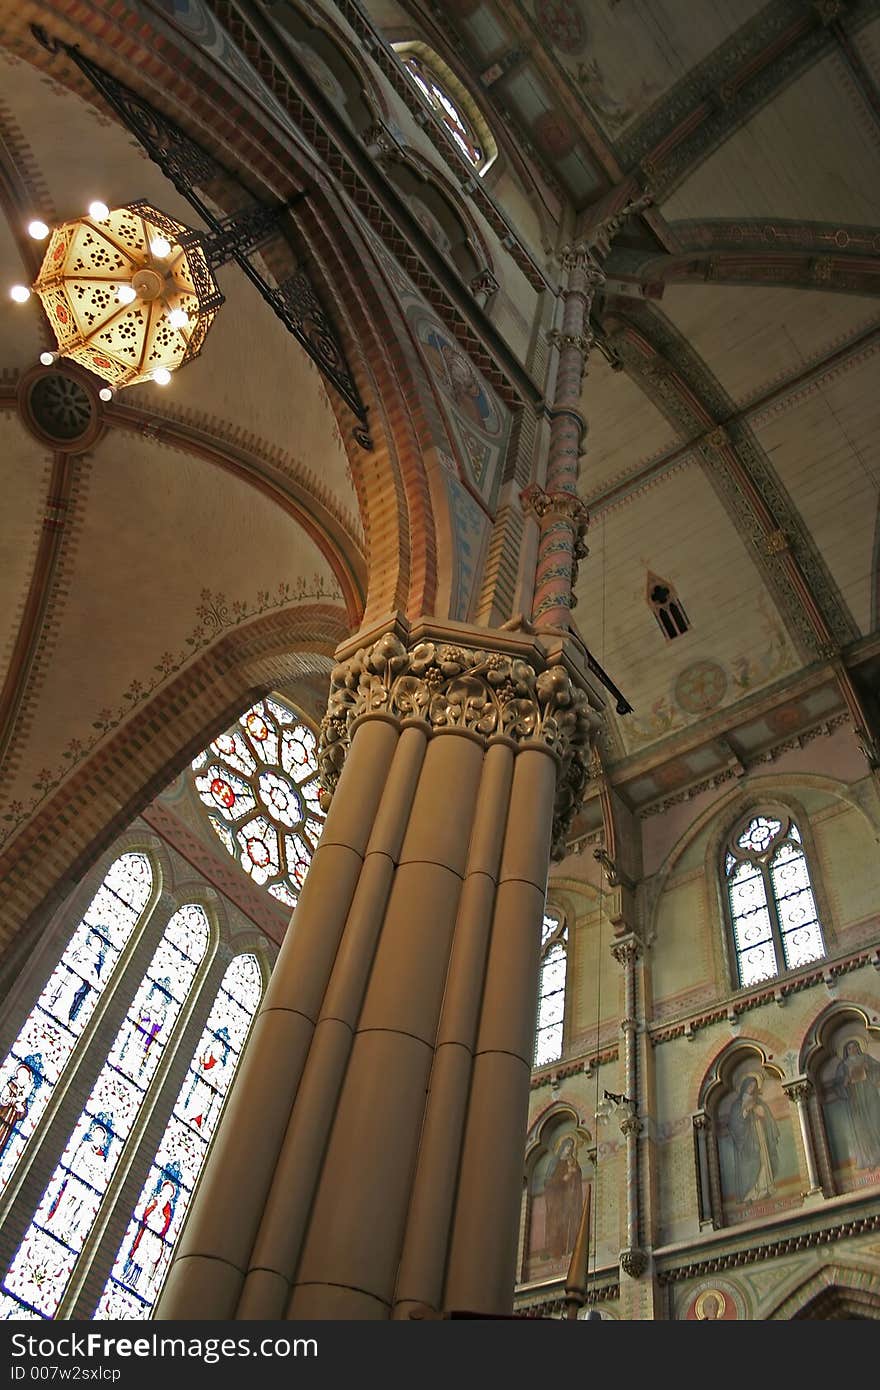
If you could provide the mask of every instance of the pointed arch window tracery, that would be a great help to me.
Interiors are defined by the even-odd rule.
[[[755,813],[737,825],[724,850],[723,874],[739,987],[751,986],[824,957],[826,949],[802,838],[796,823],[786,812]]]
[[[568,928],[566,916],[554,908],[548,908],[543,917],[541,943],[541,958],[537,1025],[534,1060],[534,1067],[540,1067],[560,1059],[563,1048],[566,983],[568,956]]]
[[[168,923],[56,1167],[0,1287],[0,1317],[54,1318],[100,1211],[114,1173],[131,1136],[182,1009],[188,997],[209,942],[208,918],[199,904],[182,905]]]
[[[47,1108],[58,1083],[76,1054],[87,1024],[113,976],[125,947],[144,918],[155,882],[150,857],[138,851],[122,855],[112,862],[11,1048],[0,1072],[0,1192],[5,1188]]]

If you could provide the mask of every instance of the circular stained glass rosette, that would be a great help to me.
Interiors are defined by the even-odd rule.
[[[213,828],[229,854],[236,858],[251,879],[287,905],[294,907],[322,830],[324,817],[320,807],[316,737],[295,712],[275,698],[265,698],[245,712],[234,727],[217,737],[192,765],[196,789]]]

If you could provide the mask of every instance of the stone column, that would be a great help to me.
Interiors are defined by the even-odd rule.
[[[790,1101],[796,1106],[807,1168],[809,1185],[807,1196],[812,1196],[823,1191],[819,1175],[813,1141],[808,1105],[812,1087],[810,1081],[805,1077],[783,1087]]]
[[[698,1197],[699,1223],[701,1229],[714,1224],[710,1187],[708,1149],[708,1118],[704,1111],[693,1116],[693,1128],[695,1152],[695,1178]]]
[[[627,1274],[635,1278],[640,1277],[648,1263],[641,1245],[639,1150],[638,1145],[643,1126],[638,1114],[639,1106],[639,1083],[636,1033],[637,1029],[636,972],[637,962],[641,953],[641,945],[636,937],[632,936],[624,940],[615,942],[611,948],[612,954],[623,969],[624,989],[624,1013],[620,1023],[624,1047],[625,1093],[631,1103],[626,1105],[620,1126],[626,1141],[627,1247],[621,1254],[621,1264]]]
[[[546,488],[530,487],[523,496],[524,504],[533,508],[541,526],[532,617],[537,624],[567,628],[578,561],[587,554],[583,543],[588,518],[586,508],[577,496],[579,461],[587,426],[580,410],[581,386],[592,341],[589,329],[589,315],[594,295],[605,279],[586,241],[565,248],[561,260],[568,277],[563,293],[563,322],[552,338],[560,353],[553,401],[548,411],[551,419]]]
[[[540,930],[551,847],[561,854],[566,824],[584,791],[599,702],[569,647],[526,636],[425,623],[410,631],[400,619],[395,630],[363,636],[334,670],[322,738],[322,780],[330,802],[326,825],[273,974],[158,1309],[161,1318],[406,1318],[414,1307],[509,1312],[514,1284],[522,1160],[537,996]]]

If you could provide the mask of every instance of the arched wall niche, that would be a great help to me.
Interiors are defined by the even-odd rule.
[[[385,167],[388,178],[395,185],[419,223],[435,245],[454,265],[464,282],[469,286],[472,280],[483,272],[497,273],[488,246],[475,221],[442,173],[412,149],[402,149],[397,156],[388,160]]]
[[[880,1020],[876,1012],[851,1002],[837,1001],[824,1010],[809,1029],[800,1051],[802,1071],[811,1084],[811,1118],[817,1138],[823,1185],[829,1193],[858,1192],[880,1183]]]
[[[307,11],[293,0],[273,0],[267,8],[272,23],[284,33],[295,55],[303,65],[323,95],[356,133],[363,134],[376,120],[387,118],[389,109],[380,85],[372,76],[340,29],[329,16],[312,7]]]
[[[709,1191],[700,1191],[700,1210],[709,1210],[715,1228],[760,1220],[801,1204],[805,1185],[792,1104],[782,1087],[785,1071],[758,1041],[743,1039],[729,1044],[716,1058],[699,1088],[699,1110],[695,1122],[698,1146],[698,1172]]]
[[[532,1126],[526,1152],[524,1172],[523,1242],[520,1278],[525,1282],[556,1278],[566,1273],[581,1219],[588,1184],[594,1179],[596,1153],[594,1138],[573,1105],[557,1101],[541,1114]]]

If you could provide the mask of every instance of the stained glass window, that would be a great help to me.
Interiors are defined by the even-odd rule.
[[[192,763],[197,791],[212,827],[226,849],[254,881],[288,906],[294,907],[324,824],[320,805],[316,738],[295,712],[275,698],[265,698],[245,712],[234,727],[218,737]]]
[[[91,1230],[113,1174],[169,1040],[180,1011],[208,945],[208,921],[201,906],[186,903],[171,918],[50,1181],[6,1275],[0,1293],[23,1308],[17,1316],[54,1318],[76,1263]]]
[[[74,1053],[77,1044],[149,900],[153,884],[153,872],[147,855],[128,852],[113,862],[73,934],[68,945],[0,1069],[0,1192],[5,1187],[51,1098],[58,1081]]]
[[[534,1066],[540,1067],[558,1059],[562,1054],[568,934],[567,923],[562,915],[549,912],[543,916],[542,930],[540,983]]]
[[[429,66],[413,53],[408,53],[402,59],[405,69],[418,88],[427,104],[436,114],[455,142],[460,151],[471,166],[479,171],[486,162],[485,153],[471,123],[463,113],[460,104],[456,102]]]
[[[131,1217],[95,1315],[97,1319],[148,1319],[159,1293],[198,1177],[236,1069],[247,1033],[261,996],[262,982],[257,959],[251,954],[237,956],[228,967],[174,1105],[173,1112]]]
[[[797,968],[825,956],[824,942],[801,836],[794,821],[784,816],[758,814],[737,828],[725,851],[725,876],[740,986],[746,987],[777,976],[781,971]]]

